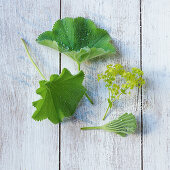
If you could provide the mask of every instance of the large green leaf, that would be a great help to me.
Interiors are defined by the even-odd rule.
[[[63,121],[64,117],[69,117],[73,115],[79,102],[82,98],[86,91],[86,90],[82,84],[82,83],[84,79],[84,73],[81,71],[76,75],[73,76],[67,69],[63,69],[62,74],[61,72],[60,76],[55,74],[51,76],[49,81],[45,81],[45,80],[39,82],[40,86],[41,87],[37,89],[36,93],[40,95],[43,98],[39,100],[34,102],[33,101],[33,106],[37,109],[34,113],[32,117],[35,120],[42,120],[48,118],[52,123],[56,124]]]
[[[87,19],[80,17],[76,18],[65,18],[57,21],[54,25],[52,31],[47,31],[43,33],[38,37],[36,41],[41,44],[50,47],[59,51],[69,56],[79,64],[87,60],[103,55],[114,54],[116,53],[116,49],[112,43],[111,44],[111,39],[108,33],[103,29],[97,28],[95,24],[89,19]]]

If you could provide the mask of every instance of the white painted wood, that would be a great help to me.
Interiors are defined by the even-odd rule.
[[[0,136],[0,169],[4,170],[8,170],[12,169],[17,170],[50,170],[59,169],[59,142],[58,125],[53,125],[47,120],[40,122],[35,122],[30,118],[34,110],[30,103],[40,97],[34,93],[38,87],[38,82],[41,78],[36,71],[27,57],[19,37],[23,37],[28,43],[33,55],[43,73],[48,77],[52,73],[58,72],[59,65],[56,51],[40,46],[34,42],[38,34],[46,30],[51,29],[53,24],[59,17],[59,0],[34,0],[26,1],[10,0],[0,1],[0,36],[1,40],[0,47],[1,52],[0,69]],[[141,169],[141,158],[140,133],[124,138],[118,136],[111,133],[100,131],[80,131],[80,127],[86,126],[103,124],[125,112],[134,112],[140,125],[140,96],[136,97],[137,90],[133,93],[131,97],[124,98],[118,104],[105,122],[101,120],[107,106],[107,91],[104,87],[104,83],[98,84],[96,79],[97,73],[104,71],[107,64],[120,62],[128,67],[136,66],[140,66],[139,15],[139,1],[129,0],[124,1],[122,0],[98,0],[90,1],[62,0],[62,17],[71,16],[71,17],[82,16],[93,19],[98,26],[107,29],[114,41],[121,55],[116,58],[99,59],[85,63],[81,67],[86,73],[85,85],[95,104],[91,105],[86,98],[82,100],[76,113],[75,117],[61,124],[61,170],[79,169],[82,170],[107,170],[117,169],[126,170]],[[170,59],[169,53],[170,35],[169,31],[170,27],[169,21],[170,15],[170,2],[167,0],[142,0],[142,37],[143,41],[142,46],[143,70],[147,79],[147,83],[143,90],[143,126],[144,130],[143,139],[143,170],[161,169],[166,170],[170,169],[170,165],[169,160],[170,156],[169,145],[170,139],[169,124],[170,110],[169,108],[170,102],[169,98],[170,94],[170,71],[169,67]],[[62,68],[66,67],[70,69],[73,73],[77,73],[77,65],[66,56],[62,55]],[[140,126],[137,131],[140,132]]]
[[[82,65],[81,68],[85,71],[86,75],[85,85],[87,88],[89,93],[95,104],[92,106],[86,98],[82,100],[76,112],[76,116],[69,121],[61,124],[61,169],[64,170],[108,170],[136,170],[141,168],[141,163],[140,126],[137,134],[124,138],[114,135],[115,134],[102,131],[81,131],[79,127],[103,124],[114,118],[118,115],[128,112],[133,112],[140,123],[140,97],[137,98],[137,90],[133,93],[131,97],[124,97],[120,103],[113,110],[112,114],[108,117],[106,121],[101,121],[107,107],[107,91],[104,86],[104,83],[97,83],[97,74],[105,70],[107,64],[120,62],[127,67],[135,66],[139,67],[140,63],[140,19],[139,15],[140,7],[139,1],[129,0],[92,0],[80,1],[72,0],[62,0],[61,9],[62,18],[67,17],[72,17],[83,16],[92,19],[99,26],[107,30],[113,39],[121,55],[116,58],[110,57],[111,58],[101,59],[101,58],[96,61],[90,61]],[[77,65],[71,59],[66,56],[62,55],[62,61],[61,59],[62,68],[66,67],[71,70],[72,73],[77,73]]]
[[[170,168],[170,118],[170,54],[170,47],[169,49],[170,41],[170,4],[170,0],[142,0],[142,12],[143,45],[143,68],[145,75],[148,80],[145,88],[143,94],[143,101],[144,135],[143,152],[144,170],[169,170]]]
[[[35,91],[39,86],[38,82],[41,78],[27,57],[23,46],[20,39],[22,36],[28,43],[32,52],[32,56],[34,56],[40,68],[47,78],[49,78],[50,73],[58,73],[58,53],[39,45],[35,41],[36,37],[45,30],[51,29],[53,24],[59,17],[60,10],[59,9],[59,0],[31,0],[27,1],[11,0],[2,0],[0,3],[0,37],[1,41],[0,46],[1,55],[0,60],[0,133],[0,170],[57,170],[59,166],[59,153],[58,148],[59,144],[58,131],[58,125],[53,125],[47,120],[40,122],[35,122],[31,117],[35,109],[34,109],[31,102],[39,99],[39,96],[35,94]]]

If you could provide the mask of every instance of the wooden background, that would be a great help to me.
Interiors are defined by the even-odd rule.
[[[0,0],[0,170],[170,170],[170,129],[170,0],[54,0]],[[62,68],[67,67],[73,73],[77,73],[77,66],[72,60],[62,54],[60,60],[59,53],[49,48],[38,45],[35,41],[36,37],[44,31],[51,30],[54,22],[60,18],[81,16],[92,19],[98,26],[107,30],[113,39],[120,54],[115,57],[103,58],[83,64],[81,68],[85,71],[86,75],[85,84],[91,97],[95,104],[91,105],[85,97],[81,101],[74,117],[59,125],[54,125],[47,120],[40,122],[36,122],[30,118],[35,109],[32,106],[32,102],[40,97],[34,93],[39,86],[38,82],[41,78],[27,57],[20,38],[24,38],[28,44],[35,59],[38,65],[44,74],[49,77],[51,73],[59,73]],[[107,91],[102,83],[97,82],[97,74],[105,70],[106,64],[111,64],[120,63],[129,68],[134,66],[142,68],[145,74],[146,84],[141,90],[136,89],[131,96],[123,97],[121,101],[115,105],[111,115],[107,118],[105,122],[101,120],[107,107]],[[103,124],[126,112],[133,112],[137,118],[138,124],[138,129],[136,134],[123,138],[115,134],[102,131],[81,131],[79,127]]]

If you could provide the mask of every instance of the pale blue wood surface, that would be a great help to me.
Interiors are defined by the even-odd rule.
[[[15,0],[0,0],[0,51],[1,49],[0,67],[0,169],[5,170],[141,170],[170,170],[170,159],[170,131],[169,127],[170,121],[170,111],[169,107],[170,103],[170,54],[169,50],[170,38],[170,0],[164,0],[88,0],[25,0],[21,1]],[[92,19],[98,26],[107,30],[111,36],[119,52],[116,57],[103,58],[85,63],[81,67],[86,73],[85,84],[91,97],[95,104],[92,106],[86,98],[81,101],[74,117],[67,121],[61,124],[61,126],[52,124],[47,120],[40,122],[36,122],[30,117],[34,111],[31,103],[40,97],[34,93],[39,86],[38,82],[41,78],[36,71],[27,57],[20,38],[24,38],[28,44],[33,56],[41,70],[48,79],[51,73],[59,73],[59,68],[67,67],[73,73],[77,73],[77,65],[70,59],[67,56],[61,55],[61,64],[59,60],[59,53],[51,49],[39,45],[34,41],[40,33],[47,30],[51,30],[54,23],[60,18],[81,16]],[[107,106],[107,91],[102,83],[97,83],[97,74],[105,70],[106,65],[111,63],[120,63],[128,67],[142,67],[145,74],[146,84],[143,88],[141,98],[141,91],[136,89],[130,96],[123,97],[121,101],[117,104],[108,118],[103,123],[102,118]],[[103,124],[126,112],[131,112],[135,114],[138,122],[138,128],[137,133],[126,138],[120,137],[114,134],[101,131],[80,131],[80,127],[88,125],[96,125]]]

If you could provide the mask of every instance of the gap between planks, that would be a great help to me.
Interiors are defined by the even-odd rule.
[[[140,97],[141,103],[141,107],[140,105],[141,113],[141,170],[143,170],[143,105],[142,101],[143,103],[142,96],[142,88],[144,87],[141,87],[140,91],[141,95],[141,99]],[[142,71],[142,0],[140,0],[140,12],[139,10],[140,14],[140,68]]]
[[[61,123],[59,123],[59,170],[61,170]],[[61,53],[59,53],[59,75],[61,72]],[[60,8],[60,20],[61,18],[61,0],[60,0],[60,4],[58,5],[60,5],[59,10]]]

